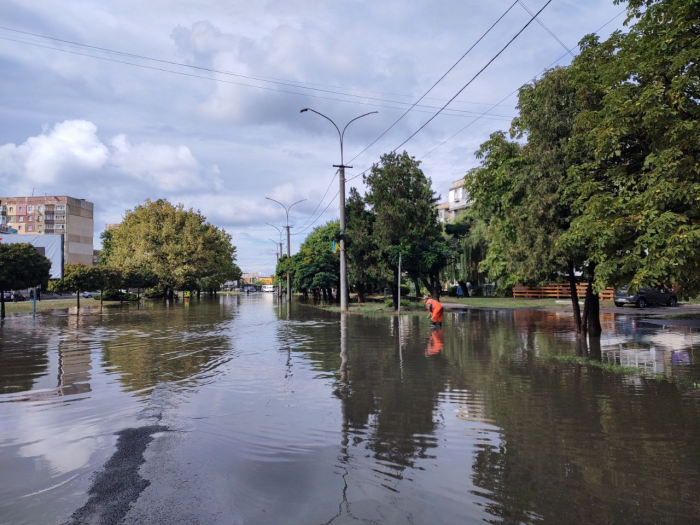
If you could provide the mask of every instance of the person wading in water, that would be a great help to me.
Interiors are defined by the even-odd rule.
[[[429,317],[431,318],[431,322],[432,326],[442,326],[444,309],[442,304],[438,301],[433,299],[426,295],[423,299],[427,309],[429,312]]]

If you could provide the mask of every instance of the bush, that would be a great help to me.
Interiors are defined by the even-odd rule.
[[[124,293],[118,290],[104,290],[103,293],[104,297],[103,298],[104,301],[137,301],[138,298],[137,294],[131,293]],[[92,297],[97,300],[101,299],[101,295],[96,295]]]
[[[386,299],[384,302],[384,307],[389,309],[389,308],[393,309],[394,305],[393,304],[393,299]]]
[[[448,290],[448,296],[452,297],[456,297],[458,294],[457,292],[458,286],[450,286]]]

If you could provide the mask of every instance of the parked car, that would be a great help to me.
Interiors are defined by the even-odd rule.
[[[6,302],[13,301],[19,302],[26,301],[27,299],[19,293],[5,292],[4,294],[4,298]]]
[[[82,296],[85,298],[91,298],[97,295],[99,295],[99,293],[95,292],[86,291],[82,293]]]
[[[270,284],[271,285],[266,284],[264,285],[262,285],[262,291],[265,292],[274,292],[275,288],[274,285]]]
[[[630,304],[639,308],[643,308],[650,305],[676,306],[679,302],[675,292],[662,287],[654,288],[640,288],[635,294],[628,294],[628,287],[625,286],[614,292],[614,302],[616,306],[621,307]]]

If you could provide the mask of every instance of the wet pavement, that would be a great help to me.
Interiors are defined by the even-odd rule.
[[[186,306],[89,310],[79,317],[64,309],[36,316],[12,315],[0,328],[0,524],[162,523],[186,524],[463,523],[691,524],[700,521],[700,351],[700,332],[689,327],[660,326],[631,315],[603,314],[604,337],[586,349],[577,344],[565,311],[449,311],[442,330],[432,330],[424,315],[393,317],[342,316],[300,304],[278,306],[272,294],[221,297]],[[622,375],[551,359],[551,355],[579,355],[587,351],[605,361],[637,368],[645,374]]]

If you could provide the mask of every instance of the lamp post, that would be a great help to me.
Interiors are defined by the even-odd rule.
[[[269,223],[266,223],[267,225],[272,227],[278,230],[279,236],[279,251],[277,259],[278,262],[281,257],[283,252],[282,251],[282,229],[276,226]],[[277,293],[279,298],[281,299],[282,291],[281,282],[278,282]]]
[[[349,125],[353,122],[364,117],[378,112],[374,111],[359,116],[349,121],[341,131],[334,121],[325,115],[317,111],[310,108],[306,108],[299,111],[302,113],[308,111],[315,113],[331,122],[336,129],[339,135],[340,145],[340,156],[341,160],[339,165],[332,166],[339,168],[339,183],[340,187],[339,191],[340,201],[340,297],[340,306],[341,312],[347,312],[349,303],[348,294],[347,269],[347,263],[344,239],[346,223],[345,216],[345,168],[352,168],[352,166],[344,166],[344,134]]]
[[[266,197],[266,199],[281,205],[285,209],[286,215],[286,225],[285,227],[287,231],[287,254],[288,258],[291,257],[290,238],[289,212],[293,206],[307,200],[303,199],[296,202],[287,207],[282,203],[272,198]],[[288,305],[292,304],[291,303],[291,278],[290,273],[291,272],[287,271],[287,297]]]

